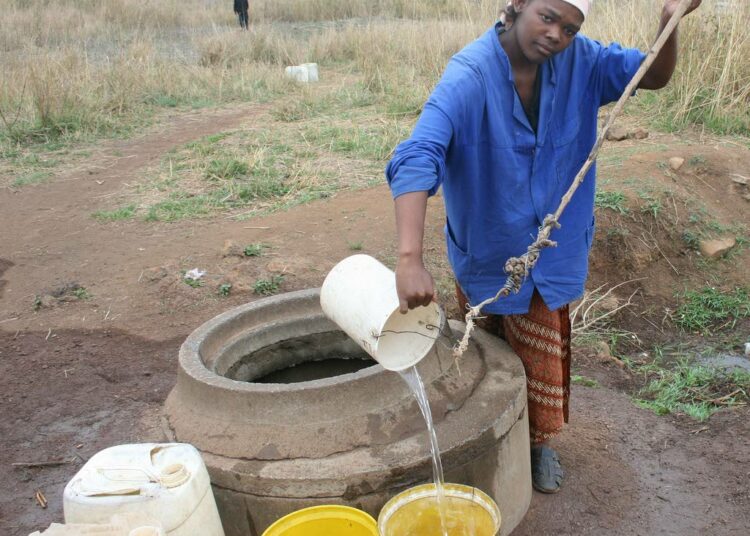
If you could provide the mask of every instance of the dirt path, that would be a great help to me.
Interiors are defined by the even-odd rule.
[[[352,253],[352,243],[390,263],[394,260],[392,203],[385,187],[345,193],[284,212],[242,222],[221,217],[169,224],[134,221],[101,224],[90,215],[171,148],[209,134],[239,127],[257,116],[259,107],[177,116],[168,127],[135,140],[107,143],[85,165],[51,182],[15,192],[0,190],[0,409],[3,433],[0,437],[0,476],[11,490],[0,497],[0,533],[21,536],[61,518],[61,489],[84,460],[106,446],[130,441],[163,440],[159,410],[174,381],[178,345],[192,329],[221,311],[256,297],[249,291],[255,279],[282,274],[284,291],[318,285],[336,260]],[[601,389],[574,387],[571,425],[558,442],[569,476],[564,490],[554,497],[535,495],[530,513],[516,534],[745,535],[750,524],[750,422],[747,408],[719,413],[704,426],[688,420],[661,418],[635,407],[619,387],[623,371],[581,358],[576,364],[579,373],[600,380]],[[442,262],[441,210],[430,210],[427,249],[432,262]],[[247,260],[224,250],[226,239],[241,245],[258,241],[272,246],[264,256]],[[88,299],[61,299],[34,309],[35,297],[68,288],[74,283],[86,288]],[[185,285],[179,271],[196,267],[209,271],[207,287],[195,288]],[[710,157],[740,170],[750,160],[749,156],[735,152]],[[623,175],[655,168],[655,157],[622,169]],[[216,295],[215,284],[230,280],[237,292],[225,299]],[[12,464],[63,460],[63,465],[35,469]],[[49,508],[42,510],[32,498],[38,489],[48,497]],[[671,266],[659,259],[658,269],[670,277]],[[702,176],[690,184],[699,187]]]

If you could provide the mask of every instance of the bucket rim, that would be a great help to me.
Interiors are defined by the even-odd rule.
[[[364,528],[372,530],[373,536],[378,536],[377,521],[369,514],[359,509],[342,505],[319,505],[298,510],[290,513],[280,518],[271,525],[263,532],[262,536],[279,536],[283,534],[283,531],[291,529],[306,522],[323,519],[342,519],[358,523]]]
[[[418,500],[436,496],[436,486],[433,482],[410,488],[394,496],[384,505],[379,514],[377,523],[379,534],[386,535],[385,529],[391,517],[404,506]],[[445,496],[449,497],[460,498],[479,505],[491,516],[495,527],[494,535],[500,530],[502,518],[499,506],[490,496],[481,490],[471,486],[461,484],[443,483]]]

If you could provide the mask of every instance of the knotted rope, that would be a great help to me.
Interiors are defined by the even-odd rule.
[[[454,358],[459,359],[467,349],[471,335],[475,327],[475,321],[481,314],[481,310],[486,306],[495,302],[511,293],[518,293],[522,284],[537,262],[542,250],[548,247],[554,247],[558,244],[549,238],[553,229],[560,228],[559,219],[596,159],[599,151],[608,133],[627,101],[634,92],[644,76],[690,6],[692,0],[682,0],[671,18],[650,49],[646,57],[612,110],[599,136],[586,161],[575,177],[571,185],[561,200],[560,204],[554,214],[547,215],[539,229],[537,237],[521,257],[513,257],[507,260],[504,267],[507,278],[505,283],[495,296],[487,299],[475,306],[470,306],[465,318],[466,329],[461,340],[454,348]]]

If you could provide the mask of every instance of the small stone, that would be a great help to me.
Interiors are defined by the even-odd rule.
[[[597,357],[602,360],[610,360],[612,357],[611,351],[609,346],[605,341],[600,341],[595,345],[595,349]]]
[[[243,249],[233,241],[229,239],[224,241],[222,249],[222,257],[242,257],[244,254]]]
[[[733,237],[726,237],[722,238],[709,240],[702,240],[699,244],[699,249],[702,255],[708,258],[717,258],[724,255],[736,245],[736,239]]]
[[[744,186],[748,185],[748,178],[739,175],[735,175],[731,178],[733,182],[742,186]]]
[[[51,308],[58,304],[58,299],[48,294],[44,294],[39,301],[40,306],[43,308]]]
[[[609,130],[605,138],[610,141],[622,141],[628,139],[630,133],[624,128],[615,126]]]
[[[745,344],[745,357],[750,358],[750,342],[746,343]]]
[[[164,278],[168,275],[167,269],[163,267],[154,267],[144,271],[143,275],[143,279],[152,282],[158,281]]]
[[[673,157],[669,159],[669,165],[672,170],[676,171],[678,170],[684,165],[685,159],[681,157]]]
[[[266,265],[266,271],[273,273],[285,273],[288,269],[288,265],[285,261],[281,260],[273,260]]]
[[[636,139],[637,140],[641,140],[645,139],[649,137],[649,132],[643,128],[639,128],[632,132],[632,137]]]

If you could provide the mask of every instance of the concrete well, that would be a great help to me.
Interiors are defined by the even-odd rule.
[[[207,322],[191,334],[180,349],[178,380],[165,405],[166,416],[176,439],[199,447],[207,464],[227,536],[258,536],[276,519],[295,510],[320,504],[345,504],[363,509],[376,517],[386,500],[407,488],[432,480],[430,449],[425,426],[414,397],[398,375],[363,361],[322,378],[290,383],[267,383],[295,381],[284,378],[287,369],[314,361],[328,363],[333,356],[365,361],[368,357],[321,312],[317,288],[276,296],[235,308]],[[505,343],[479,330],[458,368],[451,355],[452,340],[460,336],[464,324],[451,321],[452,338],[443,338],[419,365],[433,413],[447,481],[477,486],[496,500],[504,517],[501,534],[509,534],[526,513],[531,497],[529,448],[525,379],[522,364]]]

